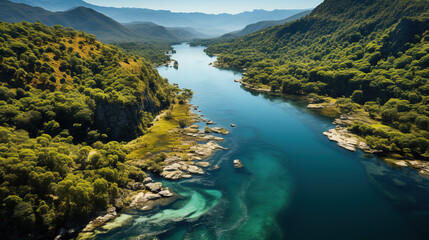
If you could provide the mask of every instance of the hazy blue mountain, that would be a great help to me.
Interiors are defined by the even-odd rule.
[[[163,27],[155,24],[147,24],[136,26],[129,28],[106,16],[92,9],[84,7],[79,7],[63,12],[53,12],[37,7],[30,6],[26,4],[14,3],[7,0],[0,0],[0,21],[10,22],[12,23],[24,21],[33,22],[39,21],[47,25],[52,26],[58,24],[91,33],[97,36],[100,40],[107,41],[153,41],[172,42],[192,39],[196,37],[197,33],[193,33],[196,35],[186,39],[182,36],[192,35],[188,31],[182,30],[182,34],[178,29],[173,29],[171,33]]]
[[[73,0],[69,1],[59,0],[12,0],[15,2],[25,3],[30,5],[42,7],[49,10],[56,11],[60,11],[68,10],[73,7],[82,6],[93,9],[110,17],[121,23],[127,23],[139,21],[144,22],[152,22],[156,24],[168,27],[191,27],[199,32],[214,36],[218,36],[226,33],[244,28],[248,24],[261,21],[272,20],[281,20],[303,11],[304,10],[275,10],[271,11],[261,10],[255,10],[251,12],[245,12],[237,14],[216,14],[194,13],[180,13],[163,10],[155,10],[140,8],[125,8],[103,7],[90,4],[80,0]]]
[[[38,6],[50,11],[62,11],[69,10],[78,6],[91,7],[91,4],[89,4],[81,0],[13,0],[13,2],[20,3],[24,3],[33,6]]]
[[[286,23],[291,22],[307,15],[311,13],[311,10],[307,10],[299,13],[287,18],[282,20],[272,21],[263,21],[248,25],[242,30],[238,32],[236,36],[244,36],[266,28],[278,25],[281,25]]]
[[[51,12],[38,7],[34,7],[24,4],[19,4],[4,0],[0,0],[0,20],[3,21],[12,23],[24,21],[31,22],[33,23],[39,21],[49,26],[59,24],[67,27],[71,27],[77,30],[81,30],[95,35],[100,39],[106,41],[114,41],[136,39],[140,37],[121,24],[106,16],[91,9],[83,7],[79,7],[65,12]]]
[[[207,37],[207,35],[200,33],[195,30],[191,28],[175,27],[167,27],[161,26],[151,22],[132,22],[134,23],[124,24],[127,28],[138,34],[148,34],[153,37],[164,39],[173,39],[176,41],[184,41],[201,38]]]

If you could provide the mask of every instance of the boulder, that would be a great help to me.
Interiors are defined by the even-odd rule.
[[[240,160],[238,159],[234,159],[236,160],[233,160],[234,167],[236,168],[240,168],[244,167],[244,166]]]
[[[157,193],[147,192],[144,196],[145,199],[149,200],[153,200],[161,198],[161,195]]]
[[[196,166],[192,165],[182,164],[184,165],[181,165],[180,169],[189,173],[196,174],[200,174],[200,175],[204,174],[204,171],[200,168]]]
[[[135,182],[133,183],[129,183],[128,182],[127,187],[130,189],[134,191],[143,190],[145,190],[145,185],[141,182]]]
[[[151,192],[158,192],[160,191],[162,187],[162,183],[158,182],[154,182],[156,183],[149,183],[145,185]]]
[[[143,182],[144,184],[153,182],[152,178],[151,177],[147,177],[145,178],[144,178]]]
[[[195,164],[201,167],[205,167],[205,168],[210,166],[210,163],[208,162],[198,162]]]
[[[161,176],[167,179],[176,180],[183,178],[191,178],[192,176],[183,172],[179,170],[174,170],[176,171],[165,171],[161,172]]]
[[[167,189],[163,189],[163,190],[159,192],[159,195],[163,197],[169,197],[173,196],[173,192],[172,194],[168,188]]]
[[[228,135],[230,132],[223,128],[219,127],[213,127],[212,129],[211,127],[211,132],[224,135]]]
[[[220,149],[226,150],[225,149],[227,148],[224,148],[219,145],[216,142],[212,141],[207,142],[209,143],[203,144],[199,144],[190,148],[190,150],[201,156],[206,157],[211,156],[215,150]]]

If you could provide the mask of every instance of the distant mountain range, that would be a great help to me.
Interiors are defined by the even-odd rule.
[[[33,23],[39,21],[49,26],[58,24],[87,32],[93,34],[103,41],[113,42],[124,41],[172,42],[183,41],[206,36],[193,30],[182,28],[170,28],[168,29],[153,23],[136,23],[125,26],[110,18],[92,9],[84,7],[79,7],[63,12],[52,12],[39,7],[34,7],[26,4],[14,3],[7,0],[0,0],[0,21],[11,22],[11,23],[25,21]]]
[[[53,11],[65,11],[75,7],[81,6],[93,9],[112,18],[117,21],[123,23],[129,23],[138,21],[143,22],[152,22],[156,24],[168,27],[179,27],[192,28],[200,32],[204,33],[213,37],[217,36],[240,29],[251,23],[270,20],[282,20],[305,10],[276,10],[272,11],[258,10],[236,14],[216,14],[194,13],[179,13],[163,10],[155,10],[139,8],[123,8],[105,7],[93,5],[81,0],[13,0],[13,2],[24,3],[34,6],[38,6]]]
[[[231,38],[244,36],[272,26],[281,25],[301,18],[311,13],[311,10],[307,10],[299,13],[287,18],[282,20],[272,21],[263,21],[255,23],[248,25],[243,29],[242,30],[229,33],[223,35],[221,38]]]

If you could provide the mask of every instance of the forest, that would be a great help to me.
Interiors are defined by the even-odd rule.
[[[237,68],[245,70],[244,83],[288,94],[308,96],[315,102],[334,101],[341,114],[356,115],[363,113],[378,124],[373,124],[358,118],[349,128],[352,132],[362,136],[372,148],[407,159],[429,159],[429,5],[427,1],[413,0],[348,0],[344,1],[326,0],[309,15],[291,23],[273,27],[233,40],[214,40],[193,43],[208,45],[206,52],[211,55],[218,55],[218,65],[228,68]]]
[[[48,27],[40,23],[33,24],[25,22],[12,24],[0,22],[0,195],[1,237],[26,239],[38,236],[50,236],[67,222],[85,220],[96,210],[104,210],[113,204],[118,205],[115,201],[129,182],[140,181],[146,176],[142,169],[124,164],[127,152],[123,141],[127,141],[145,133],[157,113],[172,104],[176,89],[158,74],[145,59],[126,53],[115,46],[101,43],[93,35],[60,26]]]

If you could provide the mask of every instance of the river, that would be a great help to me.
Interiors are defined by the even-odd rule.
[[[218,164],[220,168],[186,180],[162,182],[185,198],[173,204],[148,213],[124,214],[120,217],[129,219],[125,224],[97,237],[99,239],[152,239],[155,235],[160,239],[284,239],[427,239],[429,232],[429,181],[410,169],[394,169],[375,156],[368,156],[360,152],[350,152],[341,148],[323,136],[322,132],[332,128],[332,119],[311,113],[303,103],[277,96],[270,96],[245,90],[232,80],[241,78],[241,74],[230,70],[221,70],[208,65],[216,59],[209,57],[203,52],[204,48],[182,44],[174,46],[176,53],[171,57],[179,62],[179,69],[161,67],[157,70],[161,75],[182,88],[193,89],[194,95],[191,103],[198,106],[205,116],[232,132],[221,145],[229,149],[217,152],[209,161],[213,164]],[[232,159],[240,159],[245,167],[241,169],[234,169]],[[235,128],[230,127],[230,123],[237,124]]]

